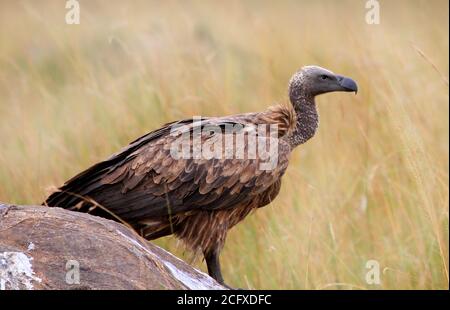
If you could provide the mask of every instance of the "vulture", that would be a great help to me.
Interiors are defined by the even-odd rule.
[[[173,234],[195,253],[202,253],[210,276],[225,286],[220,265],[219,256],[229,230],[253,211],[272,202],[280,191],[282,177],[286,170],[291,152],[314,136],[318,126],[318,115],[314,98],[321,94],[340,91],[357,93],[357,84],[350,78],[339,75],[318,66],[304,66],[292,76],[288,88],[290,104],[273,106],[262,112],[249,113],[222,117],[205,117],[188,119],[172,122],[137,139],[109,158],[94,165],[70,179],[47,198],[43,205],[89,213],[126,223],[134,229],[143,237],[150,240]]]

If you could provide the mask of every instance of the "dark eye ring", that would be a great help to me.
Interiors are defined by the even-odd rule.
[[[324,80],[328,79],[328,76],[326,75],[321,75],[321,79]]]

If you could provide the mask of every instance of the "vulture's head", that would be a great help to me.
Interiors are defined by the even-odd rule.
[[[310,98],[321,94],[338,91],[349,92],[353,92],[357,93],[358,88],[356,82],[350,78],[340,75],[335,74],[329,70],[316,66],[306,66],[294,74],[289,83],[289,92],[290,98],[294,101],[302,97]]]

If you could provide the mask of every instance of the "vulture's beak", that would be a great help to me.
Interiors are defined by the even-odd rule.
[[[358,91],[358,88],[356,82],[350,78],[344,76],[336,75],[336,77],[340,86],[342,87],[342,91],[353,92],[355,92],[356,95]]]

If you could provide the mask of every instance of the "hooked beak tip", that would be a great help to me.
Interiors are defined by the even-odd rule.
[[[353,79],[346,77],[342,76],[338,76],[338,81],[340,86],[342,87],[343,91],[351,92],[355,92],[356,95],[358,91],[358,87],[356,83]]]

